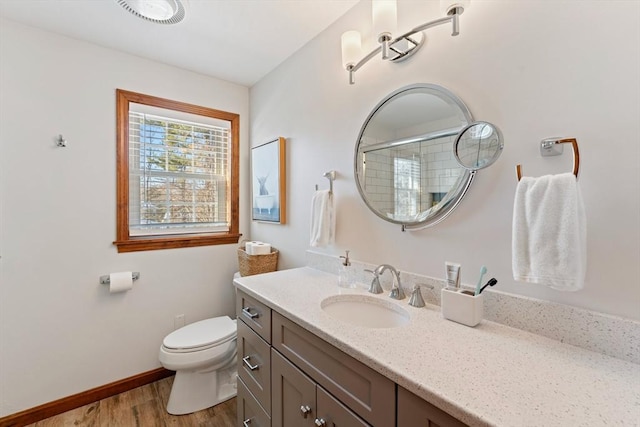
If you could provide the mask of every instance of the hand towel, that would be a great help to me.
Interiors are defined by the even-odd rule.
[[[333,194],[328,190],[320,190],[315,192],[312,201],[311,221],[310,240],[310,245],[314,247],[323,247],[334,243],[335,237],[335,216]]]
[[[512,247],[512,267],[514,280],[546,285],[556,290],[569,291],[577,291],[584,286],[586,267],[586,217],[583,203],[576,177],[570,173],[556,175],[548,175],[537,178],[523,177],[519,182],[516,189],[513,214]]]

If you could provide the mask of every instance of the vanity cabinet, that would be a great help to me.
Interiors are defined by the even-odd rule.
[[[272,420],[274,426],[285,427],[314,427],[318,426],[333,427],[355,427],[360,426],[364,427],[369,425],[342,404],[275,350],[272,350]]]
[[[466,425],[450,415],[427,402],[402,387],[398,386],[398,404],[397,408],[398,414],[397,427],[414,427],[418,425],[422,426],[437,427],[467,427]]]
[[[427,425],[438,427],[459,427],[464,425],[454,418],[406,390],[387,378],[238,289],[237,294],[238,342],[238,427],[287,427],[291,426],[314,427],[353,427],[368,426],[383,427]]]
[[[382,427],[395,426],[395,383],[387,378],[276,312],[272,314],[272,346],[323,388],[370,424]]]

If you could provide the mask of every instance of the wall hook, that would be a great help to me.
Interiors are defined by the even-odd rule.
[[[67,142],[60,133],[56,139],[56,145],[59,147],[65,147],[67,146]]]
[[[334,170],[330,170],[332,171],[325,172],[323,175],[323,177],[327,178],[329,181],[330,189],[329,189],[332,194],[333,192],[333,182],[336,178],[336,171]]]
[[[337,174],[335,170],[330,170],[332,171],[324,172],[323,177],[327,178],[329,181],[329,192],[333,194],[333,183],[336,178]],[[315,188],[315,190],[318,191],[318,186],[316,183]]]

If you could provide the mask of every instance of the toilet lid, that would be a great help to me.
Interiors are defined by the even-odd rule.
[[[236,335],[237,331],[236,322],[227,316],[222,316],[203,320],[185,326],[171,333],[164,338],[163,343],[164,347],[171,349],[191,349],[211,346],[228,340]]]

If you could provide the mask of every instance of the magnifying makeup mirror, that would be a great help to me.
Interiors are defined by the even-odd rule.
[[[455,158],[459,164],[467,170],[476,171],[487,167],[493,164],[499,157],[503,149],[504,144],[502,135],[499,129],[494,125],[488,122],[476,121],[463,128],[458,134],[455,141],[453,149]]]

